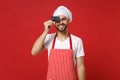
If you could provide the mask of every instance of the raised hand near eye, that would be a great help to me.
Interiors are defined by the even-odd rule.
[[[49,21],[45,21],[44,24],[44,30],[45,30],[49,31],[52,26],[54,22],[51,20],[47,20]]]

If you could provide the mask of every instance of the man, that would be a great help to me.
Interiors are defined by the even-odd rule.
[[[80,38],[74,35],[69,33],[68,30],[68,25],[71,21],[72,23],[72,15],[71,11],[67,8],[63,6],[59,6],[55,11],[53,14],[53,16],[55,16],[59,18],[59,20],[57,21],[52,20],[48,20],[44,22],[44,30],[42,34],[40,36],[35,42],[32,49],[32,55],[37,55],[43,51],[43,50],[48,49],[48,57],[49,63],[48,67],[47,80],[77,80],[77,79],[81,80],[85,80],[85,75],[84,58],[84,53],[82,41]],[[56,33],[48,34],[48,33],[52,27],[52,25],[55,25],[56,29],[57,27],[57,31]],[[75,64],[77,67],[77,71],[75,71]],[[78,78],[77,76],[78,74]]]

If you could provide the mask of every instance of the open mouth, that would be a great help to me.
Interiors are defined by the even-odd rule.
[[[65,25],[66,24],[60,24],[59,27],[63,28]]]
[[[60,28],[64,28],[64,25],[59,25]]]

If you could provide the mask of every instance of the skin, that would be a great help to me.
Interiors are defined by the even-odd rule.
[[[44,43],[45,38],[48,33],[52,27],[52,25],[55,25],[57,30],[57,37],[60,41],[64,41],[65,40],[69,37],[68,30],[69,19],[66,17],[62,15],[59,15],[60,19],[60,22],[53,22],[52,20],[48,20],[44,22],[44,31],[43,32],[34,43],[34,44],[31,51],[32,55],[35,56],[39,54],[46,49]],[[84,57],[78,57],[76,60],[77,64],[77,68],[78,78],[80,80],[86,80],[85,77],[85,72],[84,61]]]

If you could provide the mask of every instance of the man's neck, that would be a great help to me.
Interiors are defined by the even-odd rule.
[[[62,41],[66,40],[69,36],[69,34],[67,30],[64,32],[57,32],[57,38],[61,41]]]

